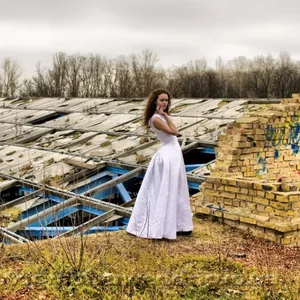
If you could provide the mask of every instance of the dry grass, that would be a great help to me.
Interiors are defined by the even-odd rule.
[[[6,246],[0,250],[0,299],[169,299],[297,299],[300,292],[300,252],[298,248],[285,248],[279,245],[252,237],[232,228],[203,220],[195,220],[195,229],[191,237],[178,237],[176,241],[160,240],[147,240],[128,235],[125,231],[72,238],[40,241],[29,245],[18,245]]]
[[[7,226],[8,224],[12,222],[16,222],[18,219],[21,213],[21,211],[20,209],[16,207],[12,207],[4,210],[0,212],[0,226],[3,227]]]

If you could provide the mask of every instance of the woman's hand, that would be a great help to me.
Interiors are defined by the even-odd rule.
[[[161,106],[157,106],[156,110],[158,114],[163,115],[161,116],[166,116],[167,114],[168,113],[164,112],[164,108]]]

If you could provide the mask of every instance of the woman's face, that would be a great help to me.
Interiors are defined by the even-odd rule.
[[[157,102],[157,108],[160,107],[161,107],[165,110],[167,107],[169,103],[169,99],[168,94],[164,93],[162,95],[161,93],[158,97]]]

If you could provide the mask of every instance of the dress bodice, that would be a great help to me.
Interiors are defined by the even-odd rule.
[[[151,118],[149,121],[150,128],[155,132],[158,137],[160,141],[163,145],[165,144],[174,143],[174,142],[178,143],[177,137],[173,135],[169,134],[154,127],[152,123],[153,118],[157,117],[161,119],[163,122],[167,123],[167,122],[164,116],[155,113]]]

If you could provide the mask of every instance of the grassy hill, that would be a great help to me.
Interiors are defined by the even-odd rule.
[[[176,241],[160,240],[146,240],[130,236],[124,231],[34,242],[28,245],[2,245],[0,253],[0,299],[167,299],[299,299],[300,291],[300,250],[295,247],[286,248],[267,241],[258,239],[224,225],[198,219],[194,221],[195,229],[191,237],[178,237]]]

